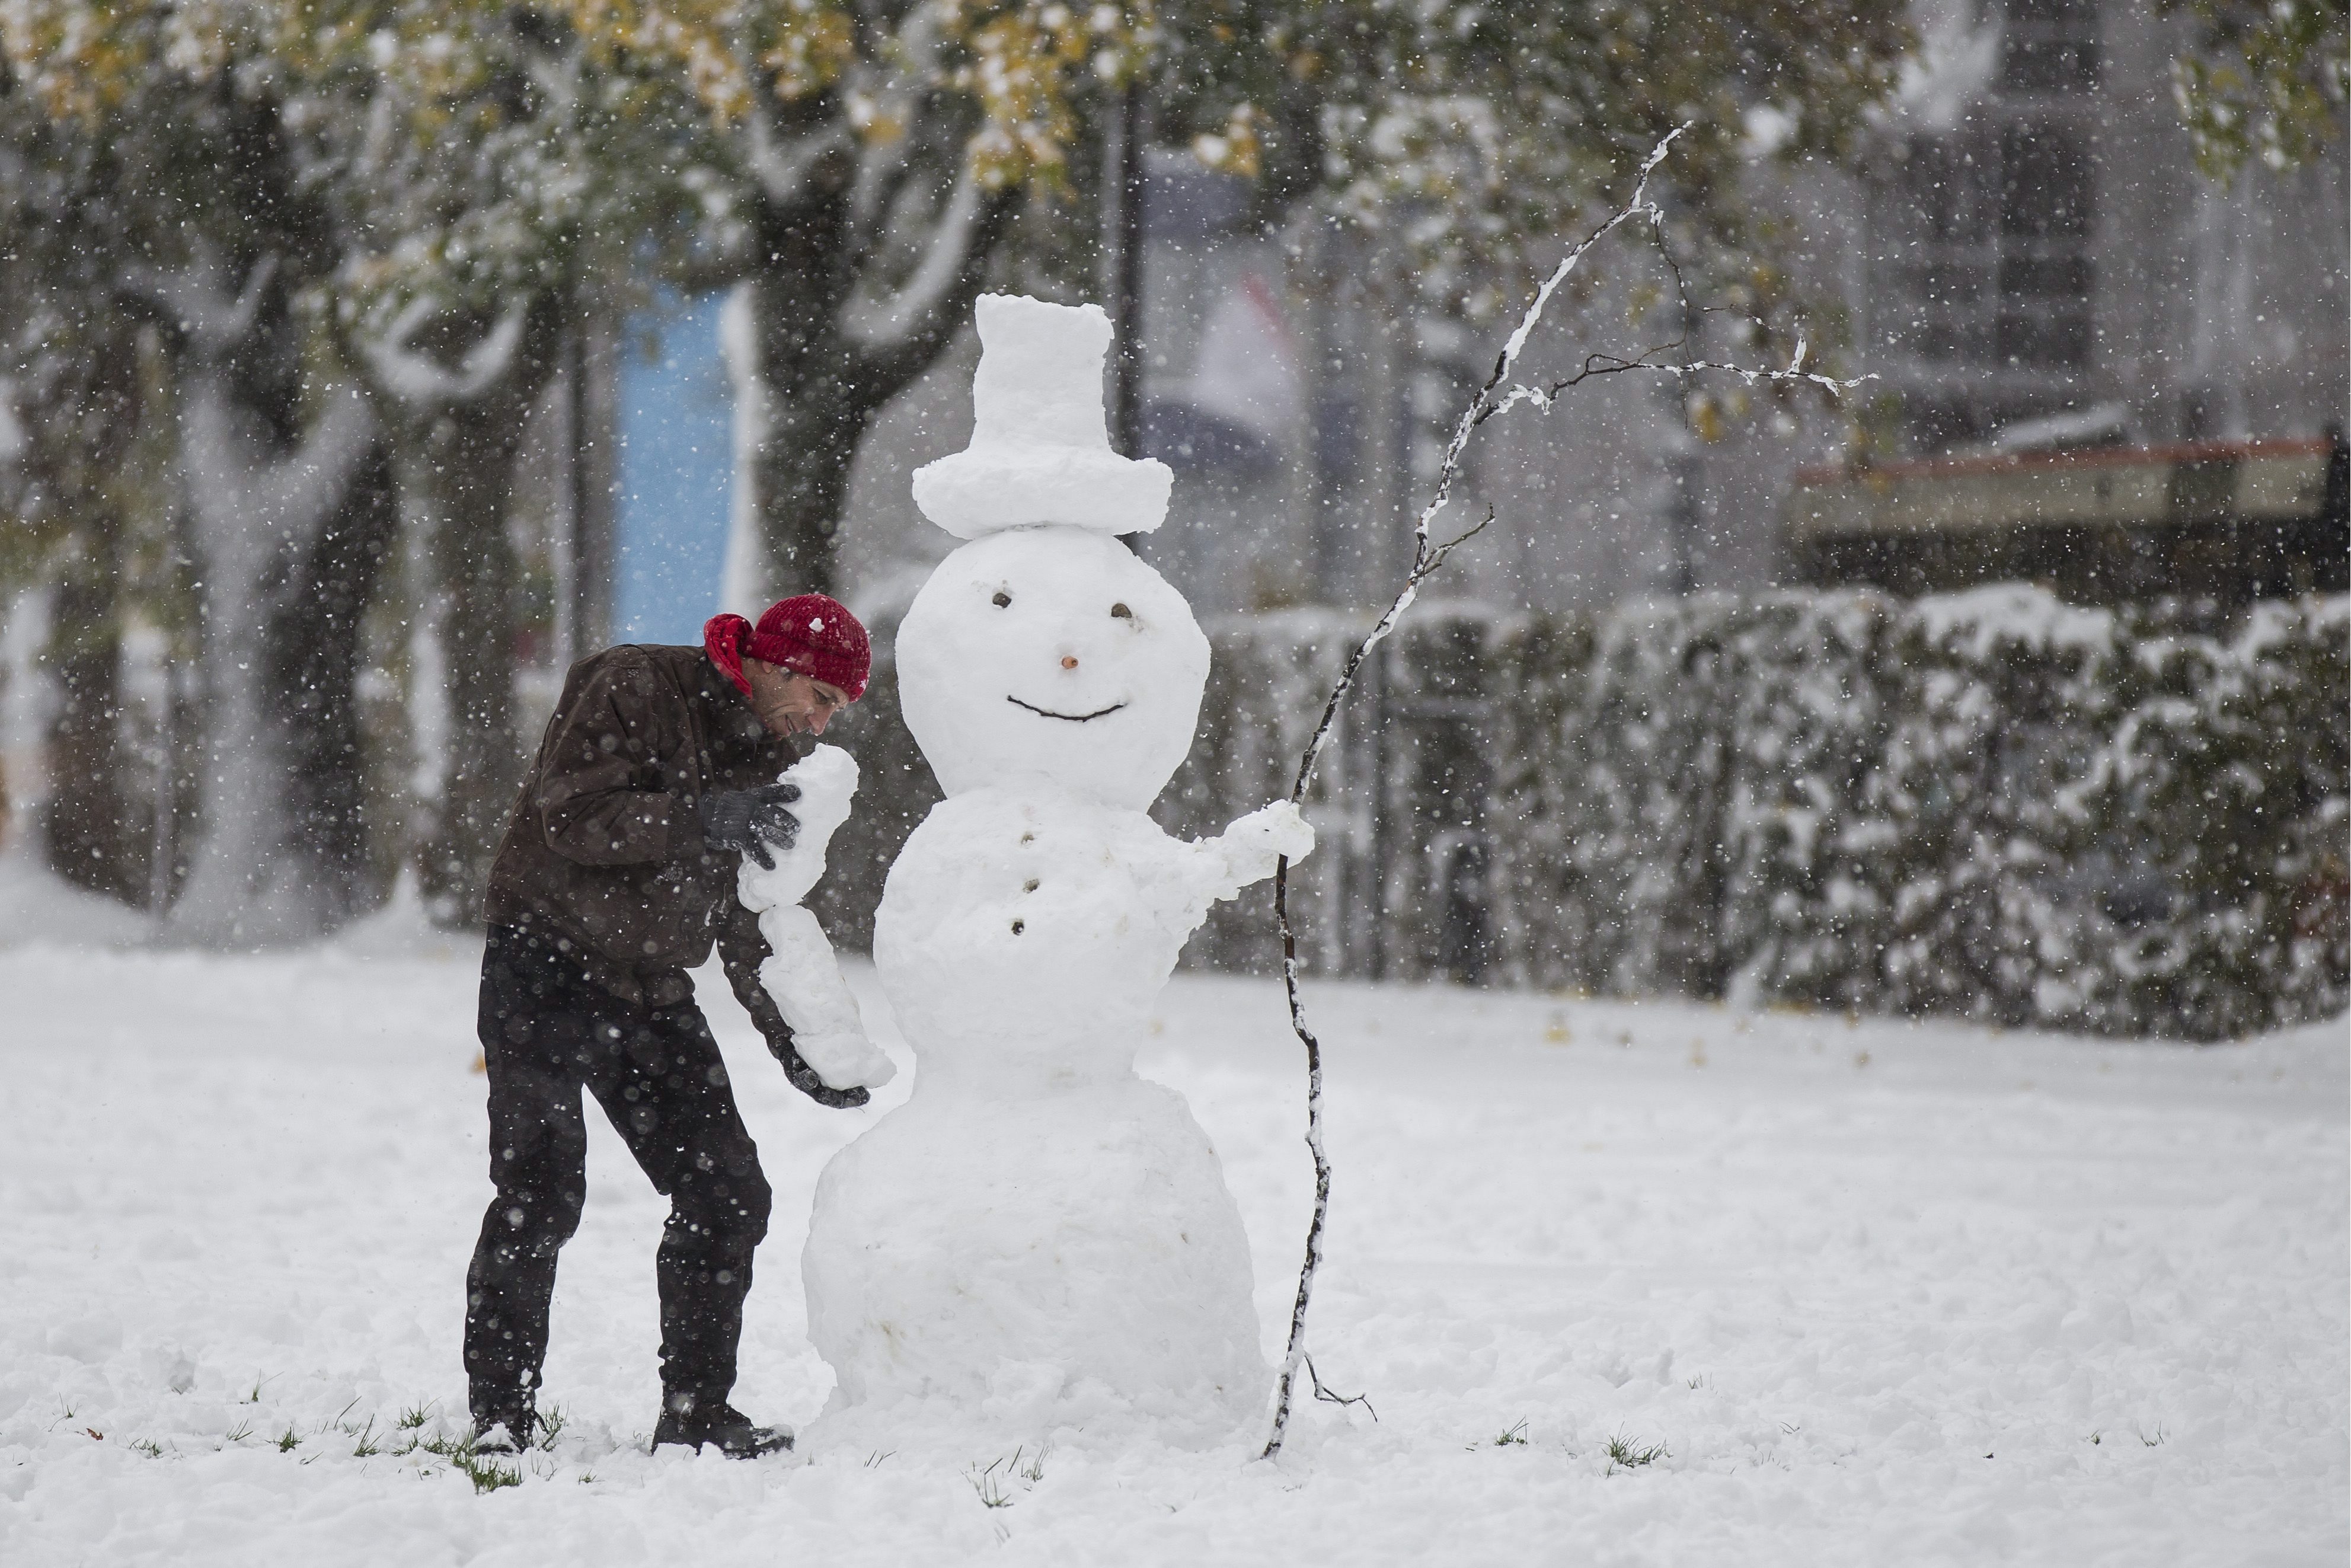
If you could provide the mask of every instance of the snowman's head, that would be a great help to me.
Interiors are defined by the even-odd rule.
[[[960,548],[939,565],[910,606],[897,635],[896,661],[904,719],[948,795],[1036,774],[1106,804],[1141,811],[1156,798],[1189,750],[1208,669],[1209,646],[1183,596],[1115,538],[1092,528],[1045,525],[991,533]]]

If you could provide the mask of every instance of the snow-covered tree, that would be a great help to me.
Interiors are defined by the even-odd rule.
[[[0,375],[6,437],[1,457],[0,589],[45,579],[52,590],[47,660],[59,695],[46,734],[50,785],[39,831],[51,868],[81,885],[127,897],[144,886],[130,831],[120,716],[119,595],[131,497],[123,493],[125,459],[138,435],[144,402],[137,326],[115,312],[93,314],[78,308],[109,251],[72,237],[104,231],[105,208],[118,172],[89,166],[95,151],[56,134],[47,114],[11,82],[0,97],[0,282],[12,304]]]
[[[519,575],[507,528],[527,425],[556,371],[566,329],[576,329],[590,294],[626,295],[604,280],[685,212],[695,165],[679,158],[679,120],[691,126],[691,105],[664,101],[664,87],[596,58],[559,16],[505,4],[349,0],[291,9],[277,51],[301,84],[298,153],[333,217],[338,246],[331,302],[339,342],[398,446],[430,568],[424,612],[443,678],[446,737],[415,862],[429,902],[444,919],[473,919],[523,760],[513,697]]]
[[[747,292],[763,428],[748,460],[770,586],[828,586],[857,441],[880,408],[943,351],[978,289],[1012,255],[1084,277],[1106,185],[1100,151],[1123,91],[1142,93],[1155,141],[1190,149],[1206,165],[1254,176],[1267,225],[1305,210],[1395,238],[1429,299],[1482,314],[1516,297],[1566,229],[1599,210],[1609,176],[1678,122],[1698,122],[1675,169],[1698,254],[1730,278],[1722,302],[1770,318],[1787,284],[1759,259],[1744,169],[1760,146],[1792,155],[1840,152],[1890,78],[1905,34],[1892,7],[1836,8],[1781,0],[1731,0],[1697,11],[1622,4],[1213,0],[1091,6],[1057,0],[708,0],[655,7],[632,0],[564,0],[564,13],[604,49],[664,67],[694,90],[731,175],[678,275],[704,285],[741,280]]]
[[[512,701],[517,577],[507,528],[524,429],[582,297],[672,218],[693,181],[674,153],[693,111],[661,102],[664,89],[600,64],[559,16],[507,5],[152,0],[95,15],[68,0],[21,0],[5,12],[14,113],[37,125],[89,213],[73,225],[75,267],[36,256],[28,268],[68,284],[62,312],[78,325],[152,319],[172,349],[189,541],[201,564],[208,720],[201,831],[174,924],[204,938],[297,936],[330,925],[362,902],[354,631],[392,533],[395,471],[424,528],[425,599],[450,721],[416,854],[426,890],[451,917],[471,915],[520,762]]]
[[[16,112],[46,112],[50,134],[17,145],[42,148],[56,205],[78,218],[59,240],[26,225],[14,235],[56,289],[56,310],[73,336],[95,340],[139,319],[158,328],[172,359],[184,543],[196,580],[205,733],[196,770],[200,825],[172,925],[190,940],[241,942],[306,936],[347,916],[364,898],[350,641],[392,527],[391,474],[373,415],[350,387],[316,373],[303,299],[332,267],[331,225],[288,147],[285,76],[270,51],[266,14],[251,7],[146,5],[114,7],[101,18],[75,5],[22,0],[0,15]],[[78,267],[61,271],[38,254],[55,242],[78,250]]]
[[[2230,177],[2251,158],[2275,171],[2293,167],[2342,142],[2347,98],[2351,98],[2351,5],[2343,0],[2161,0],[2162,11],[2188,15],[2191,34],[2173,67],[2174,91],[2181,116],[2195,141],[2199,165],[2211,176]]]

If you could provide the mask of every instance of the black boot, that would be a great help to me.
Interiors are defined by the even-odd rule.
[[[699,1449],[706,1443],[731,1458],[748,1458],[792,1448],[794,1438],[791,1429],[784,1427],[759,1427],[723,1400],[705,1403],[690,1394],[677,1393],[666,1396],[653,1438],[654,1448],[670,1443]]]
[[[474,1410],[473,1449],[477,1454],[514,1455],[522,1452],[537,1439],[542,1427],[534,1406],[527,1402],[506,1406],[477,1406]]]

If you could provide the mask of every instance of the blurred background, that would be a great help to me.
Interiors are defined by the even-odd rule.
[[[1193,601],[1218,649],[1199,746],[1160,814],[1203,831],[1280,792],[1344,647],[1398,585],[1445,442],[1536,282],[1623,199],[1647,149],[1688,124],[1656,181],[1662,249],[1636,225],[1594,252],[1530,343],[1522,379],[1557,383],[1598,355],[1822,367],[1874,379],[1841,400],[1724,376],[1607,375],[1481,430],[1451,517],[1495,517],[1378,662],[1311,803],[1327,839],[1304,886],[1313,965],[1327,971],[1750,999],[2210,1037],[2341,1009],[2346,993],[2346,176],[2345,5],[2113,0],[1719,1],[1707,7],[1223,0],[1141,5],[811,0],[715,5],[20,1],[1,16],[0,731],[7,918],[37,927],[64,883],[119,911],[120,939],[240,947],[308,940],[387,906],[465,928],[523,765],[570,662],[611,642],[696,642],[704,618],[810,588],[839,593],[876,627],[883,677],[842,727],[870,781],[824,894],[837,939],[863,940],[883,867],[936,792],[896,717],[885,653],[893,618],[951,540],[914,511],[909,474],[968,438],[972,298],[989,287],[1105,304],[1120,330],[1104,392],[1113,444],[1176,468],[1175,510],[1137,549]],[[1273,958],[1265,909],[1244,901],[1202,933],[1188,961],[1251,969]]]

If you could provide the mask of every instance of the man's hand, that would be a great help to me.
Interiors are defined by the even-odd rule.
[[[829,1108],[855,1108],[866,1104],[870,1098],[870,1092],[862,1086],[839,1091],[827,1086],[815,1071],[797,1052],[789,1042],[779,1045],[770,1040],[769,1045],[792,1084],[817,1103]]]
[[[788,806],[800,798],[799,787],[787,781],[747,789],[715,791],[702,796],[698,810],[705,845],[713,850],[739,852],[750,856],[762,869],[774,869],[771,848],[789,850],[796,840],[799,823]]]

